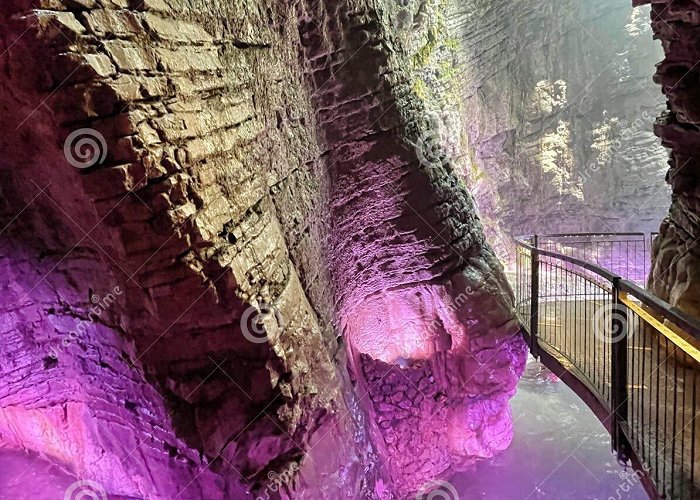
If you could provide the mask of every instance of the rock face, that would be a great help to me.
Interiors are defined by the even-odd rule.
[[[0,13],[0,105],[5,133],[0,137],[2,309],[3,338],[0,389],[0,446],[4,452],[29,451],[46,463],[60,464],[73,478],[97,482],[109,495],[140,498],[243,498],[276,493],[285,498],[402,498],[427,481],[506,447],[512,438],[508,402],[524,366],[525,348],[513,318],[512,297],[500,264],[485,239],[474,203],[443,149],[460,158],[463,144],[436,128],[436,118],[459,119],[459,94],[427,88],[427,74],[458,80],[456,48],[440,1],[415,6],[381,1],[275,2],[224,0],[8,0]]]
[[[666,153],[652,133],[653,121],[664,106],[651,78],[655,62],[661,58],[661,49],[651,36],[645,8],[633,9],[628,0],[606,0],[546,2],[496,0],[489,2],[456,2],[448,12],[447,22],[460,47],[460,81],[455,90],[463,99],[462,140],[466,157],[459,159],[460,171],[477,200],[490,240],[502,258],[513,262],[511,236],[536,233],[656,231],[671,198],[663,182]]]
[[[662,90],[667,99],[668,110],[659,117],[654,128],[655,132],[670,151],[669,168],[666,179],[673,192],[671,207],[661,227],[660,234],[653,244],[653,268],[648,284],[655,294],[682,310],[696,317],[700,317],[700,297],[697,284],[700,279],[697,273],[700,268],[700,250],[697,244],[700,237],[700,213],[697,152],[700,141],[700,98],[698,94],[698,80],[700,76],[698,65],[700,58],[697,46],[697,33],[700,28],[700,6],[694,2],[647,1],[635,0],[635,4],[651,4],[651,23],[655,37],[661,40],[665,53],[665,58],[657,67],[655,81],[662,86]]]
[[[443,62],[434,52],[448,45],[448,35],[438,2],[426,2],[419,12],[377,2],[361,9],[350,2],[308,2],[301,33],[324,162],[320,178],[330,211],[326,256],[337,301],[340,326],[349,349],[352,373],[357,383],[380,464],[377,476],[392,485],[393,493],[401,498],[432,478],[468,464],[479,457],[489,457],[509,444],[512,434],[508,402],[524,366],[526,351],[512,318],[512,298],[500,264],[485,241],[472,198],[453,173],[453,164],[439,154],[442,138],[434,136],[432,116],[443,111],[438,102],[416,92],[420,74]],[[374,492],[385,498],[380,486]],[[337,59],[344,52],[354,56]]]
[[[298,60],[296,17],[288,5],[269,10],[261,3],[209,2],[101,2],[11,1],[2,8],[2,86],[0,102],[6,132],[0,141],[3,200],[4,270],[3,332],[14,337],[3,342],[5,353],[0,431],[5,446],[32,450],[63,464],[78,477],[99,481],[110,493],[147,498],[235,498],[239,483],[253,490],[264,488],[267,477],[315,450],[334,449],[332,458],[318,463],[306,458],[298,475],[311,491],[322,473],[338,484],[355,481],[366,447],[353,419],[352,394],[329,321],[315,310],[329,309],[316,228],[319,194],[312,166],[318,155],[309,102]],[[118,285],[121,291],[107,312],[90,322],[91,295],[107,296]],[[105,155],[102,164],[86,168],[89,145],[78,141],[88,138]],[[260,310],[267,313],[263,330],[253,321]],[[64,434],[55,444],[50,436]]]

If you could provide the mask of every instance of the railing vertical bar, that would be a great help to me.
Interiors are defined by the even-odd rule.
[[[685,441],[684,437],[686,433],[686,388],[687,390],[686,381],[687,375],[685,367],[682,370],[683,379],[682,377],[682,400],[681,431],[681,439],[680,444],[681,448],[680,453],[680,469],[681,471],[685,470]],[[681,498],[683,497],[686,489],[681,483]]]
[[[541,276],[541,286],[543,286],[543,290],[539,290],[544,299],[542,303],[542,310],[541,310],[543,319],[542,326],[542,336],[546,341],[551,342],[551,328],[548,319],[550,308],[550,304],[548,298],[551,275],[551,265],[546,259],[542,264],[542,270],[545,276]]]
[[[607,392],[609,397],[613,395],[609,392],[612,388],[612,376],[609,377],[610,382],[608,385],[608,366],[613,364],[609,362],[608,351],[608,343],[603,340],[603,355],[601,360],[599,356],[599,361],[603,366],[603,394]],[[608,314],[603,314],[609,326],[612,316],[610,306],[611,300],[606,293],[603,297],[603,311]],[[615,408],[614,404],[610,405]]]
[[[612,367],[611,359],[608,350],[608,342],[602,342],[603,348],[603,355],[598,357],[598,361],[603,365],[603,394],[607,393],[607,397],[612,397],[612,384],[613,382],[612,377],[608,372],[608,368]],[[612,301],[608,294],[603,295],[603,307],[607,314],[606,320],[607,320],[609,326],[612,319],[612,312],[610,309],[610,305]],[[614,409],[615,405],[610,404]]]
[[[573,317],[574,323],[573,328],[575,340],[575,347],[577,355],[576,360],[575,360],[578,366],[585,364],[580,362],[581,348],[579,334],[579,302],[578,298],[579,284],[580,277],[574,273],[574,292]]]
[[[654,449],[655,465],[655,476],[658,485],[659,483],[659,466],[658,462],[659,456],[659,413],[660,391],[660,370],[661,368],[659,362],[661,359],[660,352],[661,354],[661,338],[656,337],[657,354],[656,358],[657,362],[657,368],[654,370],[656,375],[656,396],[654,400],[656,404],[655,405],[656,416],[655,421],[655,445]]]
[[[627,379],[628,371],[628,313],[627,308],[620,300],[620,291],[619,286],[620,278],[616,278],[613,282],[613,293],[610,310],[610,326],[612,335],[611,354],[611,399],[613,411],[613,446],[619,457],[625,460],[630,456],[629,444],[622,429],[624,424],[628,421],[628,404],[629,400]]]
[[[644,404],[646,389],[646,380],[644,376],[646,372],[646,359],[647,351],[646,347],[647,341],[647,336],[646,325],[640,321],[639,330],[642,337],[642,352],[641,363],[642,361],[641,370],[641,376],[640,376],[642,388],[641,389],[641,412],[639,425],[641,433],[646,430],[645,424],[645,416],[646,412]],[[645,450],[645,439],[642,433],[641,440],[641,453],[644,458],[643,460],[646,461],[648,450]],[[651,394],[649,399],[651,402]]]
[[[636,316],[631,311],[628,317],[628,327],[627,331],[629,339],[628,342],[628,370],[627,389],[629,397],[629,406],[628,424],[630,427],[632,435],[630,437],[635,443],[635,448],[637,448],[637,439],[638,435],[636,430],[631,427],[636,425],[638,414],[638,408],[636,403],[638,402],[637,391],[635,388],[636,376],[636,369],[638,349],[637,340],[634,335],[636,323]]]
[[[630,382],[630,425],[634,425],[633,431],[635,443],[635,448],[639,448],[639,431],[637,433],[639,420],[639,399],[642,389],[640,370],[640,353],[645,352],[640,350],[639,327],[639,318],[636,314],[632,316],[632,328],[629,327],[629,317],[628,320],[628,328],[627,332],[632,343],[632,348],[630,352],[632,357],[630,361],[630,368],[632,375]]]
[[[677,411],[675,411],[677,408],[677,370],[678,362],[674,362],[673,377],[673,415],[672,419],[671,462],[670,468],[671,470],[671,498],[674,498],[675,484],[675,466],[676,436],[677,428],[676,423]],[[677,349],[673,345],[673,355],[675,359]]]
[[[691,369],[693,382],[692,387],[693,394],[692,398],[691,425],[692,425],[691,432],[691,451],[690,455],[691,459],[690,484],[691,492],[695,491],[694,473],[695,471],[695,439],[696,435],[695,431],[696,427],[696,420],[694,413],[697,411],[696,406],[696,371]]]
[[[587,358],[593,360],[592,366],[589,372],[593,384],[597,389],[597,379],[596,358],[594,342],[590,335],[591,322],[590,321],[591,316],[589,310],[591,306],[589,298],[589,290],[590,284],[587,280],[584,287],[584,313],[585,319],[584,323],[585,327],[585,336],[587,343]]]
[[[638,386],[635,393],[637,407],[634,421],[636,428],[635,432],[637,437],[637,446],[641,453],[643,449],[643,427],[639,426],[643,418],[644,409],[643,404],[643,400],[645,388],[644,379],[643,363],[646,352],[643,345],[645,332],[641,331],[642,320],[636,316],[633,333],[636,338],[636,349],[635,353],[637,357],[636,368],[636,377],[633,382]]]
[[[563,266],[560,262],[557,268],[557,274],[558,278],[555,286],[557,287],[557,307],[554,312],[554,318],[561,318],[561,321],[556,321],[555,323],[559,337],[564,345],[564,354],[569,355],[569,337],[566,333],[566,314],[565,310],[566,304],[562,291],[562,283],[566,281],[566,276],[564,276]]]
[[[533,235],[533,244],[534,250],[531,251],[531,299],[530,322],[530,352],[534,357],[538,358],[537,343],[539,320],[539,283],[540,259],[538,249],[538,235]]]
[[[664,368],[663,372],[664,376],[664,403],[663,408],[664,422],[663,451],[665,452],[667,447],[665,444],[669,434],[668,431],[668,376],[666,368],[668,367],[668,358],[669,344],[668,340],[665,338],[664,361],[663,359]],[[667,471],[667,466],[668,464],[664,454],[662,458],[663,462],[663,467],[664,491],[666,491],[668,478]]]
[[[662,457],[664,462],[664,491],[666,491],[668,478],[667,468],[668,466],[668,461],[666,458],[668,446],[665,444],[668,437],[668,369],[668,340],[664,337],[666,347],[664,350],[664,412],[664,435],[663,446],[664,456]]]
[[[620,271],[621,271],[619,263],[615,260],[614,248],[616,243],[614,240],[610,245],[610,257],[611,267],[613,271],[617,274],[621,274]],[[620,243],[618,241],[618,249]]]
[[[569,273],[565,263],[562,266],[562,274],[564,278],[564,290],[562,291],[562,295],[564,307],[563,332],[568,341],[570,352],[570,358],[574,360],[575,349],[573,346],[574,338],[571,334],[570,330],[569,319],[570,312],[569,311],[569,302],[568,298],[569,284]]]

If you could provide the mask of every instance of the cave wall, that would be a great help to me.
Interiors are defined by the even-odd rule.
[[[666,153],[653,134],[653,121],[664,105],[651,78],[655,62],[661,59],[660,46],[652,39],[645,9],[633,9],[627,0],[541,2],[521,1],[457,2],[448,11],[447,21],[460,47],[460,69],[462,76],[455,90],[464,100],[461,136],[465,154],[459,161],[461,173],[477,201],[491,243],[504,260],[513,261],[511,236],[537,233],[656,231],[669,203],[670,192],[663,182]]]
[[[5,285],[15,293],[5,295],[4,324],[19,337],[2,345],[13,354],[3,366],[7,386],[2,405],[3,446],[33,451],[65,465],[76,477],[98,479],[110,493],[152,498],[203,497],[209,474],[217,475],[215,497],[232,497],[242,483],[263,488],[268,477],[312,450],[333,450],[330,460],[305,459],[292,490],[303,483],[311,493],[321,474],[338,475],[335,487],[358,480],[352,469],[365,453],[341,353],[336,346],[316,224],[319,194],[312,172],[318,154],[308,96],[300,76],[296,18],[290,6],[250,2],[144,1],[63,1],[7,2],[2,9],[1,105],[5,131],[0,142],[3,197],[3,236],[7,244]],[[66,142],[71,132],[91,128],[104,138],[105,161],[93,168],[74,168],[67,158],[85,167],[83,144]],[[63,343],[90,315],[91,295],[107,295],[117,285],[121,290],[109,312],[82,328],[66,348]],[[110,474],[110,465],[93,457],[123,453],[122,474]],[[56,378],[70,381],[66,389],[44,397]],[[48,446],[45,435],[68,430],[68,435]],[[263,330],[253,320],[259,311],[266,313]],[[153,443],[153,424],[164,434]],[[77,420],[85,429],[72,429]]]
[[[324,165],[320,178],[329,209],[329,237],[326,243],[326,260],[335,292],[339,325],[349,350],[350,364],[378,460],[376,493],[382,498],[404,498],[431,480],[470,466],[477,458],[490,458],[509,445],[513,436],[509,402],[524,366],[526,350],[513,315],[513,298],[498,259],[485,239],[473,198],[455,172],[455,163],[439,154],[443,143],[433,117],[460,106],[456,95],[446,93],[433,99],[422,91],[420,75],[442,69],[459,78],[453,61],[442,60],[454,51],[444,14],[448,2],[432,1],[418,3],[326,1],[305,3],[302,43]]]
[[[672,189],[672,202],[653,246],[653,267],[649,279],[649,288],[658,296],[692,316],[700,317],[700,298],[697,285],[699,279],[700,253],[697,244],[700,233],[700,205],[698,201],[698,170],[696,156],[700,135],[700,99],[698,95],[698,81],[700,74],[697,67],[700,60],[697,45],[697,34],[700,27],[700,6],[694,2],[643,1],[635,0],[635,5],[651,4],[651,24],[655,38],[661,40],[665,57],[658,66],[654,79],[659,84],[666,99],[667,108],[656,121],[654,131],[670,151],[666,181]]]
[[[450,2],[435,0],[414,5],[376,0],[266,2],[235,0],[10,0],[0,14],[0,105],[5,133],[0,137],[1,221],[0,244],[3,270],[3,381],[0,387],[0,448],[3,460],[22,450],[37,458],[37,468],[55,462],[74,478],[95,481],[113,496],[147,498],[243,498],[276,490],[284,498],[403,498],[430,480],[494,455],[513,439],[509,402],[527,354],[514,319],[511,293],[496,255],[487,243],[473,198],[443,147],[463,158],[463,143],[438,123],[445,116],[461,127],[460,93],[426,86],[427,75],[444,72],[446,81],[460,81],[458,47],[445,14]]]

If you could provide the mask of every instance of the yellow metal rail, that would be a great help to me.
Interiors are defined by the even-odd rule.
[[[700,364],[700,350],[696,346],[697,342],[688,335],[674,330],[665,324],[651,313],[645,309],[638,303],[630,299],[627,293],[620,292],[620,301],[658,332],[669,340],[686,354]]]

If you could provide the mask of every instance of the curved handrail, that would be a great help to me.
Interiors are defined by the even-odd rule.
[[[516,298],[518,305],[517,312],[532,353],[561,374],[609,429],[614,450],[623,459],[631,458],[651,496],[677,498],[673,488],[691,492],[691,498],[700,498],[700,482],[692,477],[700,460],[700,453],[683,451],[683,445],[688,438],[695,446],[697,425],[693,423],[689,432],[682,434],[700,412],[695,394],[700,372],[700,322],[641,287],[649,271],[648,238],[644,233],[581,233],[569,234],[521,236],[517,238]],[[639,268],[637,247],[625,258],[610,245],[631,242],[614,240],[614,236],[641,236],[643,243],[644,264]],[[575,257],[541,247],[558,249],[563,244],[569,254],[570,245],[590,245],[604,245],[605,253],[600,260],[598,249],[590,257],[584,250]],[[580,294],[579,283],[583,283],[584,307],[567,303],[573,294]],[[600,296],[588,292],[588,282],[606,291]],[[673,370],[660,376],[661,363],[673,365]],[[631,264],[637,277],[622,277],[619,273],[628,272]],[[670,469],[659,469],[659,459],[665,464],[670,459]],[[646,469],[642,466],[652,460],[655,464]],[[688,384],[688,369],[694,373]],[[656,372],[655,392],[651,385]],[[655,445],[650,444],[653,436],[657,436]],[[546,310],[540,319],[540,308]],[[676,432],[676,420],[681,430]]]
[[[700,341],[700,322],[681,311],[632,282],[599,266],[580,259],[556,252],[538,248],[524,241],[525,238],[534,238],[535,234],[531,236],[521,236],[516,238],[518,244],[530,250],[533,254],[542,255],[565,261],[588,270],[618,285],[620,289],[632,295],[656,312],[685,330]],[[560,235],[555,236],[586,236],[594,233],[578,233],[580,234]],[[645,235],[643,233],[606,233],[623,235],[638,234]]]
[[[611,281],[617,279],[621,279],[621,277],[599,266],[580,259],[555,252],[538,248],[518,240],[518,243],[527,248],[534,253],[562,260],[584,268],[601,276]]]
[[[645,236],[645,233],[641,232],[602,232],[598,233],[561,233],[543,234],[539,234],[536,236],[544,238],[567,237],[580,237],[603,236]],[[516,236],[515,239],[518,240],[521,238],[530,238],[535,235],[523,235],[521,236]]]
[[[700,340],[700,322],[682,311],[672,306],[665,301],[653,295],[632,282],[628,280],[621,279],[618,284],[620,290],[625,292],[637,298],[644,304],[648,306],[654,311],[669,320],[682,329],[687,333],[691,334],[696,339]]]

